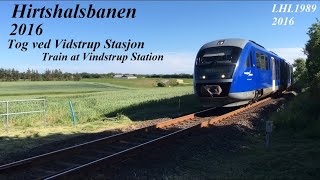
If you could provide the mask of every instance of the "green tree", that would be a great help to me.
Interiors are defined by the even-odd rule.
[[[43,74],[43,80],[46,81],[52,81],[53,80],[53,76],[52,72],[48,69],[44,71],[46,72]]]
[[[293,67],[295,67],[295,70],[293,74],[294,78],[294,82],[304,81],[304,83],[307,79],[307,73],[306,64],[306,60],[302,58],[298,58],[294,60]]]
[[[78,73],[77,73],[73,75],[73,80],[76,81],[80,81],[81,79],[81,75]]]
[[[320,75],[320,22],[318,18],[317,21],[317,22],[311,25],[307,34],[308,34],[310,39],[307,42],[305,46],[305,53],[307,56],[306,65],[308,76],[309,81],[313,81],[319,77]]]
[[[70,73],[64,73],[63,75],[63,79],[66,81],[72,80],[72,74]]]
[[[1,68],[0,69],[0,80],[4,81],[5,75],[5,69]]]
[[[32,70],[31,73],[31,81],[40,81],[41,80],[41,76],[37,70]]]
[[[31,80],[32,76],[32,73],[30,69],[28,68],[27,72],[26,73],[26,78],[30,80]]]
[[[25,72],[21,72],[20,74],[20,78],[24,80],[25,82],[27,78],[27,76]]]
[[[63,79],[63,73],[59,68],[59,71],[58,69],[56,73],[57,79],[55,80],[62,81]]]
[[[12,76],[11,69],[6,69],[5,72],[5,80],[7,81],[11,81],[12,80]]]
[[[18,70],[15,70],[14,67],[11,71],[12,80],[17,81],[20,79],[20,75]]]

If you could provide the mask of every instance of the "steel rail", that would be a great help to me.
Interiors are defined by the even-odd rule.
[[[231,117],[235,115],[240,113],[257,106],[271,100],[273,98],[268,97],[268,98],[261,100],[253,104],[251,104],[242,108],[236,110],[225,114],[214,118],[208,121],[203,122],[201,123],[201,127],[206,127],[215,123],[219,122],[223,120]]]

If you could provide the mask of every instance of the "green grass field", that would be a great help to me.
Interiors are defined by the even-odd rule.
[[[46,118],[48,126],[63,125],[71,125],[70,111],[68,101],[72,101],[78,123],[84,123],[101,120],[122,114],[129,117],[136,112],[138,108],[148,108],[144,106],[157,108],[156,104],[161,101],[166,101],[167,106],[157,110],[159,112],[169,110],[172,102],[176,108],[178,105],[178,99],[171,102],[168,100],[177,97],[192,94],[192,86],[174,87],[161,88],[152,86],[152,82],[156,82],[156,79],[134,79],[130,80],[124,79],[88,79],[78,82],[67,81],[57,82],[0,82],[0,101],[22,99],[46,98],[47,101],[46,105],[47,111]],[[43,124],[41,114],[33,114],[31,115],[16,115],[10,116],[10,127],[19,126],[27,127],[38,126]],[[34,102],[30,103],[10,103],[10,112],[39,110],[43,107],[41,102]],[[0,113],[6,113],[6,103],[0,103]],[[140,120],[136,118],[146,119],[147,116],[140,115],[133,120]],[[4,121],[5,116],[1,116],[1,120]]]

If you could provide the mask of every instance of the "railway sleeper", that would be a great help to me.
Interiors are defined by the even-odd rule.
[[[76,162],[83,164],[81,163],[86,163],[86,162],[95,160],[99,158],[99,157],[92,155],[78,155],[75,157],[71,159],[75,160],[72,162]],[[82,162],[78,162],[79,161],[84,161]]]
[[[169,132],[174,132],[182,129],[183,128],[175,126],[173,127],[165,127],[164,130],[167,130],[168,132],[171,131]]]
[[[55,170],[49,170],[44,167],[40,167],[35,169],[32,171],[32,174],[30,179],[39,179],[39,177],[42,177],[47,176],[51,174],[57,173],[57,171]]]
[[[104,149],[112,151],[116,152],[114,153],[125,150],[127,147],[123,146],[123,143],[122,145],[120,144],[113,144],[111,145],[105,146]]]
[[[151,133],[153,134],[149,134],[143,137],[146,138],[151,139],[148,141],[156,139],[165,135],[170,134],[168,133],[161,133],[163,134],[155,133]]]
[[[158,127],[158,129],[150,133],[150,134],[159,135],[163,136],[164,135],[168,134],[168,131],[163,129],[159,129]]]
[[[132,146],[130,147],[136,146],[141,144],[143,144],[135,141],[121,141],[118,143],[122,144]]]
[[[66,167],[76,167],[80,165],[79,163],[75,163],[72,161],[73,162],[63,161],[59,161],[57,162],[56,163],[56,164]]]
[[[101,150],[100,149],[92,151],[97,154],[106,155],[110,155],[116,153],[113,151],[105,150]]]
[[[133,140],[135,140],[135,141],[140,143],[141,144],[142,144],[149,141],[153,140],[155,138],[150,138],[144,137],[146,138],[138,137],[134,137]]]

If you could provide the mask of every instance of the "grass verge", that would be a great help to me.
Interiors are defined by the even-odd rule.
[[[319,89],[313,91],[309,90],[299,95],[284,108],[280,109],[280,111],[274,114],[271,120],[273,120],[276,130],[281,131],[287,131],[293,134],[300,134],[308,138],[313,138],[320,139],[320,98]]]
[[[92,134],[102,132],[110,132],[130,126],[134,126],[136,124],[126,117],[122,116],[119,118],[114,118],[113,120],[105,121],[98,121],[87,123],[78,124],[76,127],[70,126],[47,126],[46,128],[42,127],[18,128],[11,129],[8,131],[0,131],[0,161],[11,159],[10,154],[23,153],[29,152],[31,149],[55,142],[62,141],[67,141],[71,138],[78,137],[88,134]],[[68,145],[68,142],[64,143]]]

